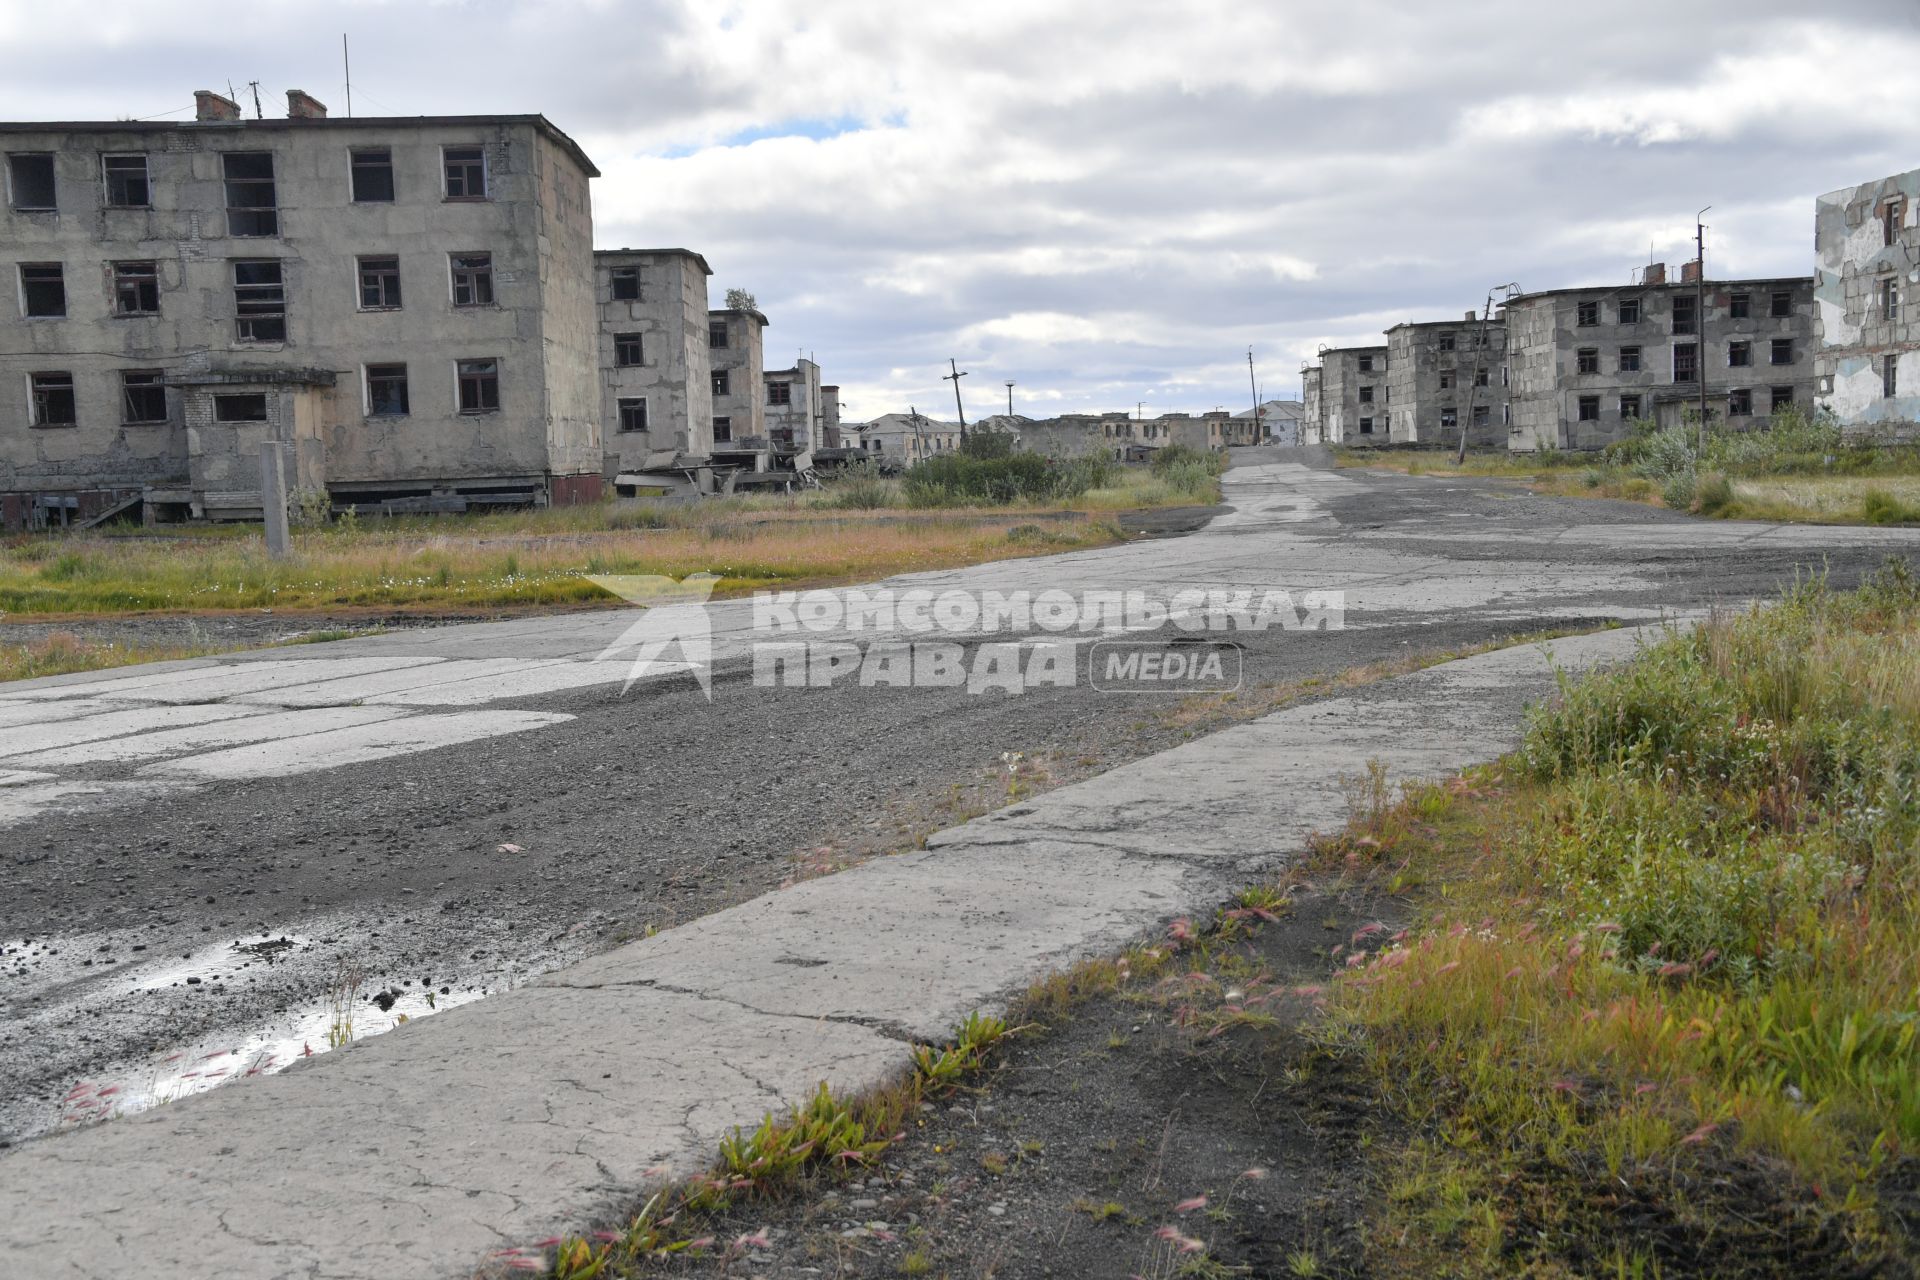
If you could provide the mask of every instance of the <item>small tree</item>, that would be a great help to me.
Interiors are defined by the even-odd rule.
[[[753,293],[747,290],[739,288],[730,288],[725,295],[727,308],[731,310],[739,310],[752,311],[758,309],[756,299]]]

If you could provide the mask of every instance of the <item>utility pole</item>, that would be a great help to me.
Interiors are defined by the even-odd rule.
[[[259,81],[253,81],[248,83],[251,91],[256,112],[256,119],[265,119],[259,96]]]
[[[1703,216],[1712,206],[1707,206],[1696,214],[1696,244],[1695,373],[1699,383],[1699,406],[1698,451],[1703,453],[1706,447],[1708,407],[1706,376],[1706,325]]]
[[[346,104],[346,115],[350,118],[353,113],[352,108],[351,85],[350,56],[347,33],[342,33],[343,67],[345,82]]]
[[[1249,345],[1248,354],[1250,389],[1253,399],[1253,443],[1257,444],[1261,443],[1261,406],[1255,372],[1253,353],[1253,348]]]
[[[957,369],[957,363],[950,357],[950,375],[943,375],[942,380],[948,380],[953,382],[956,401],[956,408],[959,419],[960,440],[963,445],[967,438],[967,430],[962,403],[959,379],[969,374]]]
[[[1491,304],[1495,293],[1504,292],[1509,299],[1520,290],[1516,282],[1492,286],[1488,293],[1476,338],[1473,362],[1473,375],[1470,382],[1465,416],[1459,423],[1460,436],[1456,459],[1456,466],[1464,464],[1479,382],[1480,362],[1488,357],[1486,336],[1491,313]]]
[[[1016,384],[1014,380],[1009,380],[1005,383],[1008,393],[1008,417],[1011,420],[1014,414],[1013,401],[1013,389]],[[1009,429],[1011,429],[1011,421],[1009,423]]]

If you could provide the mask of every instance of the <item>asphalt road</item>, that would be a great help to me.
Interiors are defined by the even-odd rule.
[[[448,628],[0,688],[0,835],[8,890],[0,899],[0,1139],[17,1141],[86,1116],[176,1095],[328,1045],[328,1031],[349,1019],[357,1036],[507,987],[599,948],[739,902],[837,859],[899,848],[996,800],[1006,752],[1019,752],[1066,781],[1178,744],[1186,733],[1163,693],[1103,693],[1082,680],[1012,693],[951,688],[759,688],[752,679],[753,613],[745,602],[710,606],[716,657],[710,701],[686,673],[647,679],[623,691],[627,661],[594,661],[637,615],[621,611]],[[1916,533],[1696,521],[1627,503],[1537,498],[1495,481],[1333,472],[1319,459],[1277,451],[1246,451],[1227,480],[1228,513],[1189,535],[893,580],[892,586],[975,591],[1143,591],[1160,600],[1191,586],[1344,592],[1343,629],[1241,632],[1247,683],[1289,680],[1534,630],[1646,619],[1769,595],[1798,574],[1825,571],[1844,586],[1892,554],[1920,551]],[[118,1090],[96,1106],[79,1081]]]

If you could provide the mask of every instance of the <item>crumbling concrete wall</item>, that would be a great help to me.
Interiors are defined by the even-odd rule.
[[[770,323],[761,312],[749,310],[717,309],[709,311],[709,323],[725,327],[726,346],[710,347],[711,380],[725,373],[727,391],[714,390],[711,397],[716,439],[719,419],[726,419],[732,441],[767,438],[764,380],[764,328]]]
[[[596,354],[599,329],[589,179],[555,137],[537,130],[528,130],[536,198],[536,247],[546,432],[547,470],[555,476],[580,477],[554,494],[575,501],[596,495],[604,464],[602,410]]]
[[[669,452],[700,457],[711,453],[714,416],[708,326],[708,268],[702,256],[682,249],[653,251],[617,250],[595,254],[600,319],[598,341],[606,476],[639,470],[651,455]],[[619,400],[638,397],[647,401],[648,430],[622,431]],[[639,272],[639,299],[614,298],[612,273],[620,268]],[[617,358],[617,340],[628,333],[640,335],[641,364],[621,366]]]
[[[1457,448],[1462,428],[1467,428],[1469,447],[1506,446],[1508,412],[1505,361],[1505,325],[1499,317],[1487,322],[1474,319],[1401,324],[1388,331],[1389,442],[1396,444],[1430,444]],[[1484,370],[1484,386],[1475,384]]]
[[[1330,348],[1322,352],[1320,388],[1325,443],[1361,447],[1383,446],[1389,442],[1388,414],[1390,399],[1388,349],[1384,346],[1347,348]]]
[[[1830,192],[1818,198],[1815,208],[1816,274],[1815,278],[1816,326],[1815,372],[1818,402],[1850,432],[1897,438],[1920,436],[1920,169]],[[1892,361],[1895,395],[1886,395],[1887,361]],[[1893,314],[1887,314],[1890,286]]]
[[[1323,444],[1326,440],[1324,410],[1322,394],[1323,369],[1319,366],[1307,366],[1302,369],[1302,411],[1300,421],[1300,443],[1304,445]]]
[[[819,366],[810,359],[798,358],[793,368],[763,371],[762,380],[767,388],[764,398],[765,430],[777,448],[799,451],[822,447],[818,435],[821,413],[821,378]],[[785,384],[786,403],[776,403],[773,389],[776,384]]]

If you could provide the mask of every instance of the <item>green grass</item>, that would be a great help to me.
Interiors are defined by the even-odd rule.
[[[1803,582],[1772,608],[1720,619],[1652,647],[1630,666],[1571,683],[1530,717],[1521,751],[1502,764],[1442,787],[1362,788],[1353,825],[1321,855],[1349,873],[1423,884],[1420,922],[1402,942],[1367,954],[1333,988],[1325,1051],[1365,1061],[1383,1102],[1412,1124],[1413,1138],[1382,1158],[1390,1211],[1379,1240],[1390,1274],[1868,1274],[1916,1256],[1910,1210],[1920,1115],[1920,587],[1898,561],[1854,594]]]

